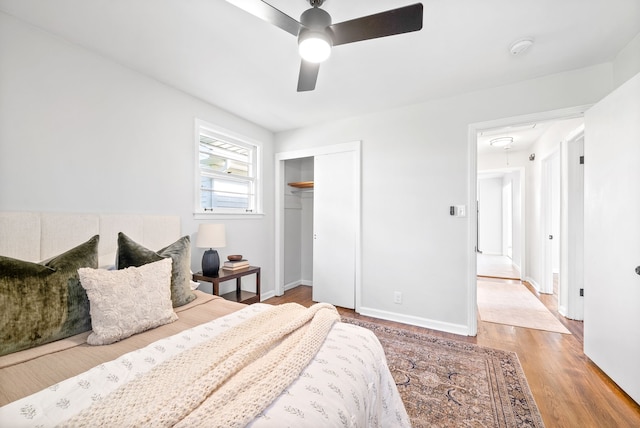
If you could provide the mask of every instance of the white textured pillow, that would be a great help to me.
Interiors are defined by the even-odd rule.
[[[172,258],[167,258],[162,260],[141,266],[112,271],[100,269],[80,268],[78,272],[81,284],[86,291],[90,302],[90,312],[93,331],[86,340],[89,345],[103,345],[112,343],[149,329],[175,321],[178,317],[173,310],[171,298],[171,276]]]

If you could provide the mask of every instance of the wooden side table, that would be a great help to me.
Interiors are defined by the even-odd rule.
[[[260,267],[250,266],[245,268],[232,271],[228,270],[220,269],[218,277],[203,276],[202,272],[198,272],[193,275],[193,280],[197,282],[200,281],[209,282],[213,284],[213,294],[224,298],[225,299],[242,303],[249,304],[260,302]],[[252,274],[256,274],[256,292],[254,293],[247,291],[241,289],[241,277]],[[219,286],[220,282],[228,281],[236,278],[236,290],[220,296],[219,291]]]

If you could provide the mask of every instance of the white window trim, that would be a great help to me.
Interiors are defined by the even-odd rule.
[[[262,143],[240,134],[218,126],[196,117],[194,131],[194,219],[199,220],[204,220],[213,218],[220,219],[240,219],[260,218],[264,217],[263,206],[262,156],[263,148]],[[206,132],[216,138],[235,144],[243,146],[254,146],[256,150],[255,155],[255,175],[254,179],[255,187],[255,212],[214,212],[206,211],[201,207],[200,194],[200,164],[199,160],[200,140],[200,134],[201,130],[206,130]]]

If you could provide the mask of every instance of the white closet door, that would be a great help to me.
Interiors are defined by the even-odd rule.
[[[357,168],[355,167],[357,160],[355,151],[343,152],[314,156],[314,204],[313,219],[314,229],[313,252],[313,300],[347,308],[355,308],[355,281],[357,194]]]
[[[640,270],[635,270],[640,264],[640,193],[637,188],[640,181],[640,87],[640,73],[588,110],[585,115],[585,211],[584,264],[585,268],[584,313],[584,353],[637,402],[640,402],[640,339],[638,333],[640,325]]]

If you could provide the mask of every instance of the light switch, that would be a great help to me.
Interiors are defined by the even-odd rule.
[[[466,205],[460,205],[456,206],[456,216],[459,217],[466,217]]]

